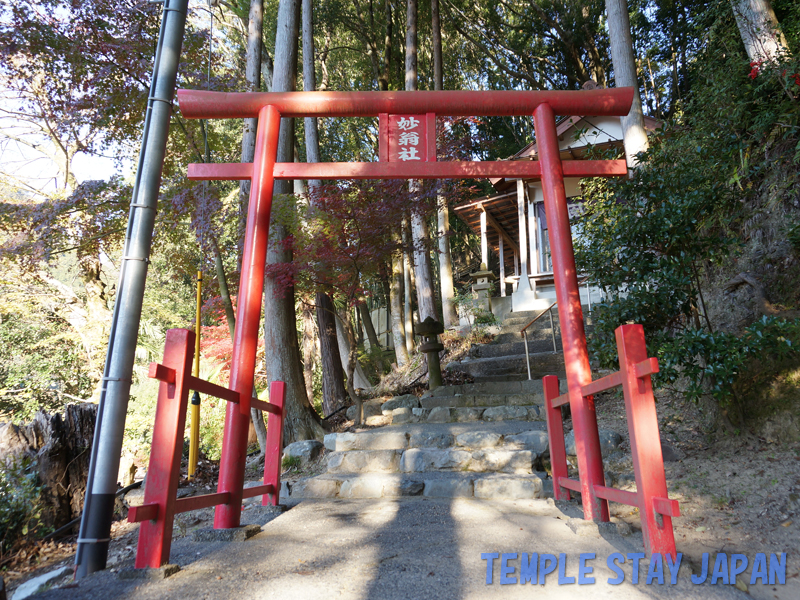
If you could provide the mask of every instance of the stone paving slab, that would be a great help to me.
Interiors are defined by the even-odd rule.
[[[578,536],[569,529],[566,516],[551,501],[533,500],[510,502],[425,497],[401,500],[306,501],[265,525],[262,532],[245,543],[220,545],[210,549],[195,543],[198,553],[193,560],[186,554],[180,572],[163,581],[126,581],[107,571],[88,576],[72,588],[47,591],[36,597],[45,600],[93,600],[97,598],[124,598],[128,600],[161,600],[190,598],[200,600],[315,600],[319,599],[360,600],[529,599],[613,598],[621,600],[694,600],[743,600],[750,597],[729,585],[693,586],[688,579],[690,572],[684,564],[677,585],[644,585],[649,561],[640,561],[638,586],[631,583],[630,560],[624,565],[625,582],[616,586],[606,583],[613,575],[606,566],[606,558],[613,553],[641,552],[637,533],[626,538],[605,530],[596,537]],[[500,560],[494,561],[493,585],[486,585],[487,561],[481,558],[482,553],[565,553],[566,576],[577,577],[579,553],[594,553],[594,585],[558,585],[558,570],[547,576],[544,585],[500,585]],[[520,559],[507,562],[516,569],[510,576],[519,577]]]

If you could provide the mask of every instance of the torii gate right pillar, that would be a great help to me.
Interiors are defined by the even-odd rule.
[[[549,225],[548,231],[551,249],[559,318],[561,325],[568,390],[575,437],[581,485],[581,494],[585,520],[609,521],[608,502],[596,496],[593,486],[605,486],[604,474],[594,401],[591,396],[584,398],[580,389],[592,381],[587,348],[564,182],[564,177],[553,109],[547,104],[541,104],[534,111],[534,124],[542,171],[541,179]]]

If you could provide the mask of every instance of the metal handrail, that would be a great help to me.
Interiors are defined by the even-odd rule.
[[[532,325],[547,312],[551,310],[557,303],[555,300],[550,306],[545,309],[538,315],[520,331],[521,335],[525,333],[526,329]]]
[[[544,310],[529,323],[520,332],[525,341],[525,348],[528,380],[531,380],[530,359],[528,344],[527,334],[526,330],[547,312],[550,318],[551,332],[553,344],[553,353],[557,352],[555,337],[555,332],[552,315],[552,308],[558,303],[555,300],[549,307]]]

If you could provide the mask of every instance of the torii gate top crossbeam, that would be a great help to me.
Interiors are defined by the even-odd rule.
[[[418,115],[414,122],[430,121],[437,116],[533,115],[537,109],[546,105],[556,114],[575,115],[621,116],[628,115],[633,96],[633,87],[577,91],[489,91],[345,92],[227,93],[181,89],[177,93],[181,112],[185,118],[256,118],[266,106],[283,117],[381,117],[379,162],[339,163],[275,163],[271,169],[274,179],[432,179],[488,177],[532,178],[542,176],[541,164],[530,161],[456,161],[436,162],[435,141],[424,157],[401,158],[404,162],[393,162],[388,153],[389,115]],[[246,180],[252,177],[254,165],[201,163],[189,165],[189,178],[195,180]],[[592,161],[566,161],[562,167],[564,177],[622,176],[628,171],[624,160],[596,160]]]
[[[633,88],[613,88],[581,91],[439,91],[389,92],[273,92],[231,93],[191,90],[178,90],[177,95],[181,113],[186,118],[195,119],[256,118],[260,109],[267,105],[273,105],[283,117],[373,117],[383,113],[423,114],[432,112],[439,116],[531,116],[535,108],[542,104],[550,105],[555,114],[595,116],[626,116],[629,112],[633,97]]]

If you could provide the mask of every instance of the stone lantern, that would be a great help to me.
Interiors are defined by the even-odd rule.
[[[475,301],[475,306],[478,311],[491,314],[492,310],[490,294],[492,287],[492,282],[497,279],[493,272],[488,269],[486,263],[481,263],[479,270],[468,275],[474,280],[472,288],[477,297]]]
[[[439,341],[437,336],[445,331],[443,324],[435,320],[429,316],[421,323],[415,327],[416,334],[424,338],[424,342],[419,346],[420,351],[426,353],[429,377],[429,390],[432,390],[442,385],[442,378],[439,357],[439,352],[445,348]]]

